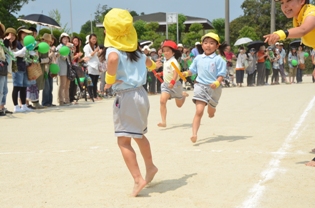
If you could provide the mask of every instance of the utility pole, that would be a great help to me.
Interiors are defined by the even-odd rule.
[[[71,38],[73,35],[73,27],[72,14],[72,1],[70,0],[70,16],[71,30]]]
[[[229,4],[229,0],[225,0],[225,40],[229,45],[230,43],[230,29],[229,25],[230,23],[229,18],[230,20],[229,14],[230,16],[229,12],[230,14],[229,9],[230,5]]]
[[[275,12],[276,14],[275,9],[276,11],[275,4],[276,4],[275,1],[272,0],[271,3],[271,22],[270,33],[273,33],[275,30]]]

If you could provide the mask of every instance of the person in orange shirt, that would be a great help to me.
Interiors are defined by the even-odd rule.
[[[257,74],[258,72],[257,79],[257,86],[265,85],[265,81],[264,83],[265,77],[265,60],[267,56],[266,50],[265,46],[261,46],[258,52],[257,53],[257,58],[258,56],[257,63]]]

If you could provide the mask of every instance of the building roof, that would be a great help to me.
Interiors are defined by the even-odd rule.
[[[158,22],[159,24],[158,32],[159,31],[164,32],[166,29],[166,13],[162,12],[157,12],[159,13],[155,13],[138,16],[133,17],[134,22],[138,20],[142,20],[146,22]],[[186,26],[185,31],[188,31],[191,24],[195,23],[199,23],[202,24],[204,29],[212,29],[214,28],[211,22],[207,19],[198,17],[186,16],[186,20],[184,23]],[[97,24],[97,27],[103,27],[103,25],[101,24]]]

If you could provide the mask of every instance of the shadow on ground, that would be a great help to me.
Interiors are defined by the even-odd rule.
[[[219,136],[204,138],[206,139],[197,140],[197,143],[193,145],[196,146],[198,146],[209,143],[218,142],[224,141],[233,142],[240,140],[244,140],[248,138],[250,138],[253,136],[229,136],[217,135]]]
[[[196,175],[197,175],[197,173],[193,173],[191,174],[185,175],[182,177],[178,179],[174,179],[164,180],[162,181],[149,184],[148,187],[142,190],[139,196],[142,197],[150,197],[150,194],[153,193],[165,193],[170,191],[174,191],[186,185],[187,185],[187,180],[192,177]]]
[[[192,123],[189,123],[185,124],[177,125],[167,128],[161,128],[161,130],[167,130],[179,128],[186,128],[184,129],[191,128],[192,127]]]

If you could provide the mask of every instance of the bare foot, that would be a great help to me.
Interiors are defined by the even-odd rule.
[[[151,182],[153,179],[155,175],[158,171],[158,168],[155,166],[147,170],[146,171],[145,182],[146,180],[147,184]]]
[[[213,118],[215,114],[216,110],[215,108],[210,109],[212,110],[208,110],[208,112],[209,118]]]
[[[315,167],[315,160],[314,162],[313,160],[305,164],[307,166]]]
[[[315,148],[310,151],[313,153],[315,153]]]
[[[190,138],[193,143],[196,143],[197,139],[197,135],[195,135]]]
[[[188,97],[190,95],[188,93],[184,92],[182,92],[182,94],[184,97]]]
[[[146,186],[147,182],[143,179],[139,180],[141,181],[135,182],[132,194],[131,195],[132,197],[136,197],[142,189]]]
[[[166,123],[158,123],[157,125],[160,127],[166,127]]]

